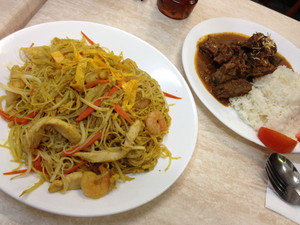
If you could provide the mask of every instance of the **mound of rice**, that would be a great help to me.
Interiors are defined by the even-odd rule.
[[[295,139],[295,135],[298,131],[300,127],[300,74],[291,70],[284,66],[280,66],[273,73],[254,80],[254,84],[251,91],[247,94],[243,96],[232,98],[230,100],[231,106],[237,111],[240,118],[246,123],[252,127],[257,131],[262,125],[280,132],[294,139]]]

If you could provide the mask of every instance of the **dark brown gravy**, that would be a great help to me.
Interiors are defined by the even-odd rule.
[[[207,38],[209,36],[207,35],[198,40],[197,46],[197,50],[195,56],[195,61],[194,61],[196,69],[197,74],[207,90],[213,95],[211,90],[212,90],[211,84],[208,82],[209,70],[208,66],[210,62],[210,60],[198,50],[199,48],[199,43],[200,43],[204,42]],[[243,34],[230,32],[225,32],[223,33],[208,34],[212,38],[216,41],[221,43],[228,44],[236,40],[243,42],[247,40],[249,36]],[[292,69],[292,67],[288,61],[279,53],[277,52],[275,57],[277,57],[281,59],[281,61],[279,65],[284,65],[289,68]],[[229,100],[219,99],[216,98],[219,102],[226,106],[230,105],[229,104]]]

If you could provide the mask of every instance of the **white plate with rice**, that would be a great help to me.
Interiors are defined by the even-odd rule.
[[[185,39],[182,50],[182,56],[183,66],[187,77],[192,87],[196,94],[206,107],[221,121],[228,127],[238,134],[247,139],[262,146],[264,146],[258,138],[257,135],[257,131],[240,118],[236,110],[232,106],[227,107],[218,102],[206,89],[196,73],[194,61],[197,48],[197,43],[200,37],[204,36],[211,33],[229,32],[233,32],[245,34],[249,36],[257,32],[272,36],[271,37],[276,43],[278,52],[284,56],[290,63],[296,72],[300,72],[300,65],[299,61],[300,55],[300,50],[293,44],[277,33],[261,25],[248,21],[236,18],[214,18],[202,22],[193,27],[188,34]],[[269,127],[282,132],[287,130],[285,121],[296,123],[297,119],[300,129],[300,116],[296,119],[290,114],[288,110],[282,110],[283,106],[275,106],[270,108],[273,113],[281,113],[284,111],[284,116],[274,116],[276,120],[273,125],[267,124]],[[244,110],[249,101],[243,105],[240,112],[250,121],[255,119],[256,121],[250,125],[258,127],[260,122],[255,113],[259,111],[258,109],[247,111],[248,116]],[[300,104],[300,88],[298,89],[299,95],[298,100],[294,95],[287,93],[285,95],[284,102],[288,97],[290,100],[290,108],[294,113],[298,111],[300,115],[300,105],[299,107],[294,104],[296,102]],[[287,135],[293,138],[295,134],[291,135],[297,128],[293,128],[293,130]],[[260,98],[261,104],[265,104],[264,107],[267,107],[264,100],[268,98],[265,98]],[[300,152],[298,149],[299,145],[293,152]],[[276,85],[283,82],[278,82],[269,85]],[[280,95],[285,93],[285,90],[282,90]],[[256,95],[262,94],[259,90]],[[281,123],[278,122],[278,118],[280,118]],[[275,89],[270,86],[269,89]],[[276,90],[276,95],[279,97]],[[275,98],[269,98],[274,100]]]

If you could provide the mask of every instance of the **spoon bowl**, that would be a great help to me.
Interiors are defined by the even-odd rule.
[[[269,156],[265,168],[269,179],[274,189],[279,196],[286,201],[292,204],[300,204],[300,175],[296,168],[291,161],[282,155],[277,153],[274,153]]]
[[[300,175],[298,171],[292,162],[288,159],[282,155],[277,153],[272,153],[269,158],[270,162],[271,163],[278,174],[286,183],[293,186],[297,186],[300,185]]]

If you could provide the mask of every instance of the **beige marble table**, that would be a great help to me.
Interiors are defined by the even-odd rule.
[[[0,0],[0,11],[1,9],[0,18],[0,39],[6,36],[11,33],[23,28],[33,16],[40,8],[46,1],[47,0]]]
[[[264,170],[264,166],[267,156],[272,152],[241,137],[225,126],[208,111],[198,98],[194,94],[198,114],[199,132],[196,147],[192,158],[186,169],[177,181],[165,192],[153,200],[135,209],[115,215],[91,218],[79,218],[56,215],[38,210],[21,203],[0,191],[0,224],[179,224],[294,224],[291,221],[265,207],[266,185],[266,178]],[[117,1],[105,0],[94,1],[90,0],[81,1],[77,0],[48,0],[29,22],[26,27],[45,22],[64,20],[79,20],[96,22],[119,28],[139,37],[155,47],[169,58],[186,79],[181,60],[181,49],[185,37],[193,26],[206,19],[217,17],[236,17],[252,21],[268,27],[280,34],[300,48],[300,22],[285,16],[248,0],[200,0],[189,18],[180,21],[170,19],[159,12],[156,5],[156,0],[121,0]],[[290,159],[300,163],[300,155],[290,155]]]

